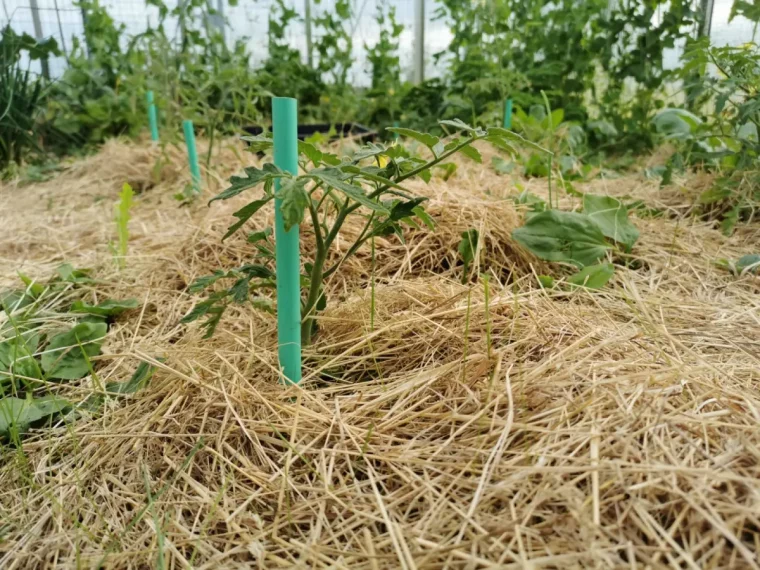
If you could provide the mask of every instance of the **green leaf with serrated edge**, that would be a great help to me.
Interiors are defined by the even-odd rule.
[[[218,280],[227,276],[227,272],[220,270],[216,270],[213,275],[199,277],[192,282],[188,289],[192,293],[199,292],[214,284]]]
[[[247,264],[237,269],[235,273],[241,273],[252,279],[254,278],[265,279],[273,278],[275,275],[269,267],[259,264]]]
[[[90,358],[100,354],[100,348],[107,331],[107,325],[103,323],[80,323],[68,331],[53,336],[41,357],[42,368],[48,378],[65,379],[73,380],[81,378],[88,374],[90,370],[88,362]]]
[[[429,183],[432,177],[432,174],[429,168],[418,173],[418,175],[425,183]]]
[[[439,121],[439,124],[451,127],[459,131],[466,131],[472,133],[477,134],[478,130],[475,128],[471,127],[459,119],[454,119],[452,120],[443,120]]]
[[[432,151],[435,145],[439,143],[439,138],[429,134],[416,131],[407,128],[395,127],[385,129],[391,132],[413,139],[428,147]]]
[[[280,178],[288,178],[292,175],[281,170],[272,163],[267,163],[260,169],[253,167],[248,167],[244,169],[245,173],[245,177],[237,176],[232,176],[230,179],[231,186],[220,193],[209,201],[209,204],[217,200],[226,200],[239,194],[262,183]]]
[[[313,171],[307,175],[315,180],[323,182],[326,185],[340,191],[350,198],[366,207],[378,212],[388,214],[388,210],[381,204],[368,198],[364,193],[363,189],[342,180],[328,171]]]
[[[460,152],[464,155],[478,163],[482,163],[482,156],[480,152],[475,148],[471,146],[466,146],[462,148],[461,147]]]
[[[639,230],[628,220],[628,211],[625,205],[617,199],[607,196],[585,194],[583,198],[583,212],[596,222],[606,237],[625,246],[626,251],[630,251],[639,237]]]
[[[272,235],[272,227],[268,227],[261,231],[254,232],[248,235],[247,239],[248,243],[255,243],[263,240],[267,240],[270,235]]]
[[[322,157],[322,152],[313,145],[307,142],[302,141],[298,140],[298,149],[299,153],[304,155],[313,163],[315,167],[319,167],[321,165]]]
[[[499,149],[507,153],[511,156],[515,156],[517,153],[517,149],[505,140],[499,137],[494,136],[490,136],[483,139],[487,142]]]
[[[7,437],[14,431],[18,433],[23,433],[33,424],[44,419],[50,418],[63,412],[72,405],[66,400],[55,396],[47,396],[39,398],[29,398],[23,399],[12,397],[7,397],[0,399],[0,436]]]
[[[574,286],[579,286],[591,289],[598,289],[604,286],[611,279],[614,274],[614,266],[610,263],[605,263],[587,266],[567,279],[568,283]]]
[[[244,303],[248,299],[250,280],[251,279],[246,277],[238,279],[230,288],[229,291],[231,295],[233,300],[237,303]]]
[[[351,157],[352,162],[356,163],[362,160],[388,154],[388,149],[383,145],[375,143],[371,143],[359,148]]]
[[[108,299],[96,305],[92,305],[82,301],[76,301],[72,304],[71,311],[77,313],[84,313],[106,317],[111,316],[115,316],[127,310],[139,307],[139,303],[136,299],[116,300]]]
[[[424,209],[422,206],[418,206],[413,209],[414,214],[431,230],[435,230],[435,222]]]
[[[248,149],[252,152],[262,152],[273,147],[273,140],[270,133],[260,134],[262,135],[250,136],[245,136],[241,137],[242,140],[248,143]]]
[[[520,145],[548,154],[554,154],[548,150],[542,147],[509,130],[499,127],[489,127],[487,130],[489,137],[493,136],[498,138],[515,141]]]
[[[515,240],[538,257],[547,261],[566,262],[579,266],[593,265],[611,249],[598,225],[585,214],[549,210],[532,216],[524,226],[513,231],[512,235]]]
[[[428,199],[424,197],[420,197],[407,201],[398,201],[392,206],[389,217],[392,220],[397,221],[414,215],[414,209]]]
[[[254,215],[274,197],[269,196],[252,202],[232,214],[239,220],[230,226],[221,241],[224,241],[239,229]]]
[[[285,229],[287,232],[294,226],[299,224],[303,221],[305,209],[309,207],[310,200],[308,195],[305,190],[305,186],[309,180],[305,178],[287,180],[282,183],[276,195],[281,201],[280,209],[282,213]]]

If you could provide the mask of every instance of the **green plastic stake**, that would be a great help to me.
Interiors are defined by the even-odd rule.
[[[153,91],[147,91],[146,97],[147,97],[149,123],[151,135],[151,140],[158,143],[159,137],[157,119],[157,110],[154,101],[154,95]]]
[[[282,201],[275,197],[276,286],[277,292],[278,345],[279,362],[286,384],[299,384],[302,378],[301,357],[301,312],[299,226],[293,226],[286,232],[281,209]],[[298,168],[298,138],[297,103],[295,99],[275,97],[272,101],[274,164],[282,170],[297,176]],[[280,182],[275,180],[275,192],[279,190]]]
[[[195,137],[193,123],[191,120],[183,120],[183,128],[185,140],[187,148],[189,162],[192,179],[192,185],[195,193],[200,193],[201,177],[198,161]]]
[[[399,138],[399,134],[394,132],[393,135],[393,140],[398,140]],[[398,121],[394,121],[393,123],[393,127],[396,128],[397,128],[400,126]]]
[[[513,103],[511,98],[508,98],[505,102],[504,116],[503,121],[503,127],[506,129],[511,129],[512,123],[512,113]]]

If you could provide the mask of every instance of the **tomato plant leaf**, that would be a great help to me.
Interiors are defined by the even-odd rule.
[[[339,178],[330,171],[313,171],[308,176],[323,183],[328,186],[337,189],[348,197],[357,202],[370,209],[382,213],[387,214],[390,212],[380,203],[367,197],[362,188],[349,183]]]
[[[239,210],[233,213],[234,216],[238,218],[238,221],[231,225],[223,237],[222,242],[232,235],[239,229],[254,215],[265,205],[272,199],[271,195],[262,199],[251,202]]]
[[[287,178],[291,176],[289,173],[284,172],[271,163],[265,163],[261,169],[253,167],[244,168],[245,176],[232,176],[230,179],[231,186],[220,193],[209,201],[209,204],[217,200],[225,200],[233,197],[264,182],[280,178]]]
[[[386,130],[415,140],[428,147],[432,151],[439,142],[441,140],[437,137],[426,133],[419,132],[411,129],[399,127],[393,127]]]
[[[303,219],[305,209],[308,208],[310,201],[309,197],[305,190],[305,185],[309,182],[305,177],[298,179],[289,179],[283,182],[277,192],[276,197],[281,200],[280,206],[286,231],[289,231],[292,227],[301,223]]]

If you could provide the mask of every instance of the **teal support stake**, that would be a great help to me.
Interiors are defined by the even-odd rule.
[[[504,103],[504,129],[512,129],[512,99],[507,99]]]
[[[511,129],[512,123],[512,113],[513,103],[511,98],[508,98],[505,102],[504,116],[503,123],[503,127],[506,129]]]
[[[399,134],[394,132],[393,135],[393,139],[394,141],[399,139]],[[400,126],[398,121],[394,121],[393,123],[393,127],[396,128],[397,128]]]
[[[201,189],[201,176],[198,161],[195,137],[193,123],[191,120],[183,120],[183,128],[185,140],[187,148],[189,162],[192,179],[192,183],[193,189],[196,194],[200,193]]]
[[[148,111],[149,123],[151,135],[151,140],[158,143],[159,137],[157,119],[157,112],[154,100],[154,95],[153,91],[147,91],[147,96]]]
[[[301,313],[299,227],[294,225],[286,233],[281,208],[281,200],[275,197],[275,225],[278,349],[280,366],[287,384],[299,384],[302,378],[301,357]],[[274,164],[282,170],[297,176],[298,168],[298,138],[297,103],[295,99],[275,97],[272,101]],[[279,190],[279,180],[275,180],[275,191]]]

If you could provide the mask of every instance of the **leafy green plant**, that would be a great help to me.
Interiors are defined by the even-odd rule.
[[[460,152],[479,162],[481,154],[471,145],[478,141],[485,141],[506,152],[516,153],[515,144],[529,144],[520,136],[501,128],[478,129],[457,120],[441,122],[441,126],[458,133],[444,140],[432,135],[403,128],[389,129],[426,147],[432,157],[427,160],[411,154],[401,145],[369,144],[344,157],[322,151],[307,143],[299,143],[301,175],[292,176],[269,163],[260,168],[248,167],[244,176],[230,178],[231,186],[211,200],[225,200],[259,186],[263,187],[263,195],[235,212],[236,222],[230,226],[225,238],[233,234],[276,196],[282,200],[282,213],[287,229],[308,219],[315,243],[314,255],[304,266],[302,281],[306,293],[302,300],[302,343],[309,344],[316,329],[315,315],[327,306],[325,284],[340,268],[343,263],[374,237],[395,235],[403,239],[405,228],[420,228],[420,223],[432,229],[434,224],[424,208],[425,198],[413,195],[402,183],[413,178],[431,179],[431,169]],[[250,293],[273,288],[275,284],[274,253],[268,241],[271,229],[252,233],[247,240],[257,247],[256,262],[231,271],[219,270],[214,275],[198,278],[190,288],[194,292],[205,289],[222,280],[234,280],[232,287],[214,291],[184,318],[185,323],[205,317],[207,335],[211,335],[229,303],[249,303]],[[349,216],[361,220],[363,228],[344,254],[336,256],[332,246]],[[265,151],[272,147],[272,140],[266,136],[247,137],[253,152]],[[279,191],[274,190],[275,179],[280,181]]]
[[[625,205],[617,199],[605,196],[597,196],[586,194],[583,199],[583,212],[567,212],[556,210],[548,210],[536,213],[528,218],[524,226],[513,231],[513,238],[519,243],[538,257],[547,261],[567,263],[581,269],[594,265],[608,254],[624,255],[630,252],[640,234],[628,218],[628,211]],[[594,269],[586,273],[579,273],[577,279],[581,281],[597,277]]]
[[[18,35],[7,25],[0,32],[0,174],[12,163],[20,165],[28,152],[33,150],[40,151],[41,146],[35,133],[36,127],[48,88],[44,80],[38,78],[31,74],[29,67],[32,61],[43,59],[51,55],[60,55],[55,40],[49,39],[43,42],[38,42],[27,34]],[[25,70],[21,65],[22,54],[27,57],[29,62]]]
[[[738,47],[713,47],[705,37],[698,42],[694,42],[684,56],[684,66],[680,73],[684,81],[697,79],[698,87],[692,85],[690,91],[696,104],[713,106],[713,111],[704,118],[684,109],[669,108],[658,113],[653,120],[653,126],[660,137],[676,145],[676,152],[671,156],[663,173],[663,184],[671,182],[674,172],[696,165],[713,170],[719,173],[714,185],[699,196],[698,211],[707,217],[720,220],[722,230],[727,234],[731,234],[738,222],[752,219],[760,205],[760,171],[757,166],[760,149],[760,49],[753,45]],[[717,69],[719,74],[708,73],[710,67]]]

